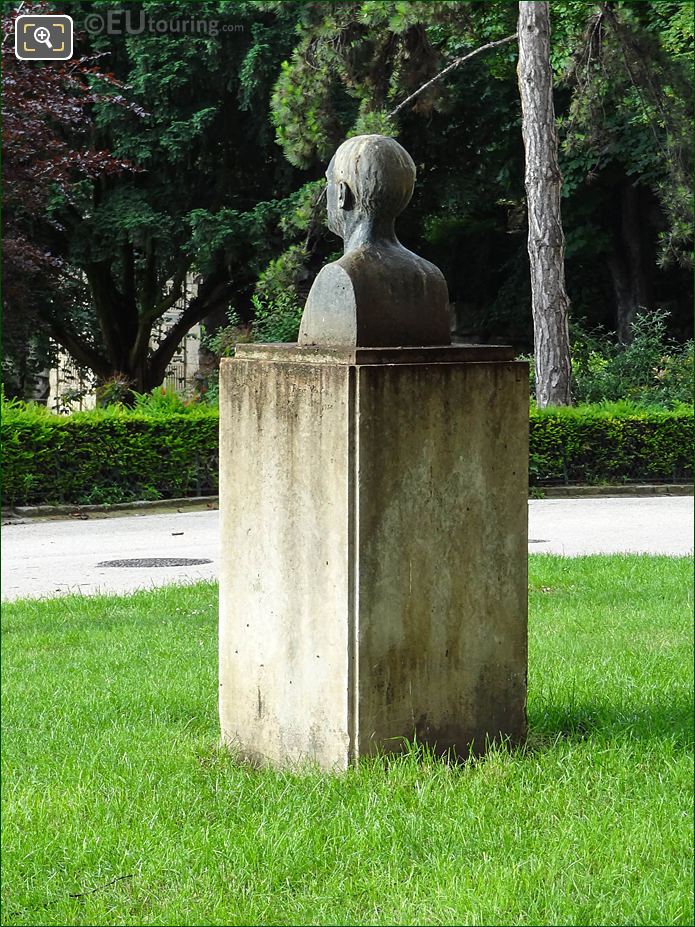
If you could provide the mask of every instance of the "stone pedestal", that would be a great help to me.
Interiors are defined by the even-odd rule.
[[[310,761],[336,771],[368,754],[401,750],[406,738],[463,756],[502,736],[520,741],[526,728],[528,370],[506,347],[464,346],[429,348],[327,350],[276,345],[245,345],[221,365],[220,400],[220,714],[223,740],[248,760],[285,766]]]

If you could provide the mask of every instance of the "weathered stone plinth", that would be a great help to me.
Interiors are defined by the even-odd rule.
[[[220,629],[220,713],[223,740],[250,760],[287,766],[309,760],[329,769],[342,769],[363,755],[402,749],[405,737],[463,756],[484,748],[487,738],[524,737],[527,657],[527,501],[528,370],[507,348],[465,347],[342,350],[247,344],[221,366],[220,516],[221,520]]]

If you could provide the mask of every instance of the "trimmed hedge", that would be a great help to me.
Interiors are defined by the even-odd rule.
[[[688,482],[693,480],[693,409],[686,407],[672,411],[653,409],[632,409],[625,411],[607,406],[581,406],[574,408],[531,411],[530,421],[529,473],[531,485],[580,483],[589,484],[640,482]]]
[[[2,421],[0,428],[2,451],[2,505],[69,503],[91,504],[215,494],[218,486],[218,417],[215,410],[154,417],[135,412],[114,414],[91,412],[65,417],[52,414],[12,410]]]
[[[4,412],[0,430],[2,449],[2,499],[5,506],[48,503],[88,504],[215,494],[218,487],[218,417],[215,410],[199,409],[182,414],[152,416],[137,412],[87,412],[67,417],[9,406]],[[586,406],[574,409],[531,411],[529,471],[532,486],[557,483],[675,482],[692,481],[693,409],[675,411],[643,410],[617,411],[607,407]]]

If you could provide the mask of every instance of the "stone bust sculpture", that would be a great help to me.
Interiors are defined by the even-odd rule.
[[[412,158],[396,140],[380,135],[365,135],[350,138],[338,148],[326,171],[328,227],[344,240],[344,256],[324,267],[316,277],[306,302],[299,331],[299,345],[378,347],[447,345],[451,343],[448,310],[448,291],[444,277],[437,267],[403,247],[396,237],[394,226],[396,217],[405,209],[413,193],[416,171]]]

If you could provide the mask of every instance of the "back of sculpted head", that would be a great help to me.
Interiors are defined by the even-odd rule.
[[[328,227],[344,240],[344,255],[323,267],[314,280],[305,305],[299,332],[299,344],[345,347],[422,346],[446,345],[451,343],[446,280],[438,268],[402,245],[395,234],[395,221],[412,197],[416,173],[413,159],[394,138],[377,135],[351,137],[338,148],[326,172]]]
[[[378,135],[364,135],[349,139],[338,148],[327,170],[328,188],[327,200],[329,227],[339,235],[344,236],[346,211],[354,211],[355,218],[375,218],[382,221],[394,220],[405,208],[412,197],[416,174],[415,164],[409,154],[395,139]]]

